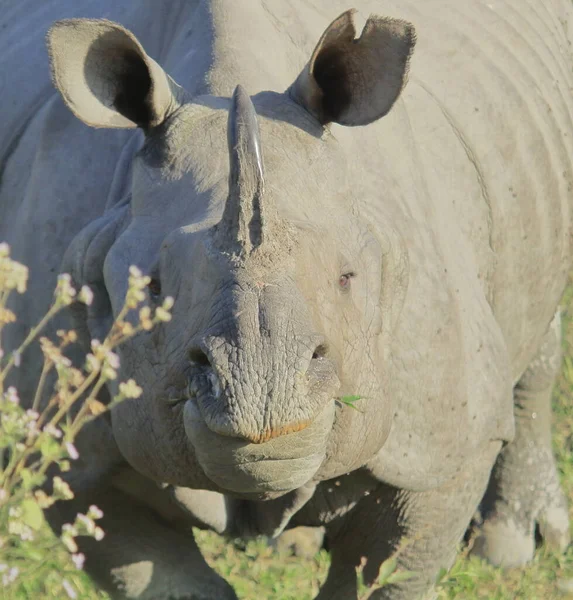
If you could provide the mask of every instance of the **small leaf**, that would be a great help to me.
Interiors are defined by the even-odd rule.
[[[343,396],[338,398],[337,400],[341,403],[359,412],[363,412],[353,404],[359,400],[363,399],[364,398],[358,395],[346,395],[348,396]]]
[[[415,576],[414,572],[406,570],[401,570],[393,572],[387,579],[385,583],[392,584],[403,582],[411,579]]]
[[[19,474],[22,484],[23,490],[30,490],[42,484],[45,479],[45,477],[38,473],[30,469],[26,468],[22,468]]]
[[[20,507],[22,511],[21,519],[26,525],[35,530],[39,530],[41,528],[44,519],[42,510],[34,500],[28,498],[22,501]]]
[[[47,459],[58,459],[64,455],[64,451],[58,442],[53,438],[46,435],[40,444],[40,451],[43,457]]]
[[[397,567],[397,561],[396,557],[392,556],[383,562],[380,568],[377,580],[377,585],[383,585],[387,583],[391,575],[393,574]]]
[[[448,574],[448,570],[445,568],[441,568],[436,577],[435,584],[436,585],[440,585]]]

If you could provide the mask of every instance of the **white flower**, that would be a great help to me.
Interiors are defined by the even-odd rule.
[[[11,386],[6,390],[6,392],[5,397],[8,402],[18,405],[20,400],[19,399],[18,393],[15,387]]]
[[[72,460],[76,460],[79,458],[79,454],[76,448],[72,442],[66,442],[65,445],[68,454]]]
[[[94,535],[96,527],[94,521],[86,515],[79,513],[76,518],[76,523],[80,529],[84,529],[88,535]]]
[[[63,579],[62,582],[62,586],[70,599],[74,600],[77,599],[77,594],[76,592],[70,583],[65,579]]]
[[[63,305],[68,305],[73,302],[77,293],[75,289],[71,284],[71,275],[64,273],[58,276],[56,289],[54,293],[56,300],[56,304]]]
[[[8,572],[4,573],[2,577],[2,583],[3,587],[7,587],[9,585],[14,582],[14,581],[17,577],[19,573],[19,569],[17,567],[13,567],[8,570]]]
[[[85,560],[85,557],[83,553],[76,553],[71,555],[71,557],[75,567],[79,570],[83,569],[84,564]]]
[[[82,286],[82,287],[78,296],[78,300],[89,306],[90,305],[92,304],[94,295],[93,294],[92,290],[86,285]]]
[[[43,428],[44,433],[56,439],[60,439],[62,436],[62,431],[53,425],[49,424]]]
[[[91,505],[88,510],[87,516],[94,520],[101,519],[103,516],[103,511],[100,509],[95,505]]]
[[[29,420],[34,421],[38,420],[40,415],[39,414],[38,412],[30,409],[29,409],[27,410],[26,411],[26,416],[27,416]]]
[[[63,500],[71,499],[75,496],[67,483],[58,476],[53,477],[53,495],[60,499],[65,499]],[[66,526],[65,524],[62,528],[63,532]]]
[[[119,384],[119,390],[122,395],[126,398],[130,398],[135,399],[140,397],[143,391],[141,387],[140,388],[132,378],[127,381]]]

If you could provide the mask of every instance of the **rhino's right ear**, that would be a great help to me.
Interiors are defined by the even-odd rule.
[[[67,105],[78,118],[92,127],[127,128],[141,127],[147,130],[159,124],[180,105],[181,90],[168,76],[155,61],[149,57],[133,34],[118,24],[105,20],[71,19],[56,22],[48,32],[47,42],[51,63],[53,81]]]
[[[326,29],[316,47],[309,62],[290,89],[291,96],[323,124],[333,122],[350,126],[366,125],[386,115],[399,96],[407,80],[410,59],[416,42],[416,36],[414,26],[405,21],[371,15],[368,19],[361,34],[357,38],[353,17],[356,11],[352,9],[342,14]]]

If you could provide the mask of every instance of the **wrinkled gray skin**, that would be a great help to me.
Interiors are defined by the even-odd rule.
[[[349,7],[342,1],[231,0],[114,2],[66,0],[50,2],[2,2],[0,33],[2,119],[0,123],[0,236],[31,269],[30,295],[17,300],[21,326],[10,329],[6,346],[11,349],[47,308],[58,271],[71,273],[76,286],[90,284],[96,296],[90,308],[75,307],[56,326],[76,326],[86,349],[90,338],[102,338],[123,301],[129,265],[134,264],[154,278],[145,302],[152,308],[169,294],[175,299],[172,321],[125,344],[121,351],[120,381],[133,376],[144,389],[143,397],[122,404],[87,430],[79,441],[81,456],[70,477],[78,499],[50,513],[54,528],[91,502],[104,508],[105,542],[83,545],[90,574],[116,598],[235,598],[231,588],[208,568],[193,540],[190,524],[233,535],[277,534],[288,525],[324,526],[334,562],[319,599],[356,599],[355,567],[365,556],[368,582],[405,536],[410,542],[398,561],[417,576],[371,595],[392,600],[432,597],[431,583],[439,569],[451,565],[457,545],[482,497],[483,526],[474,551],[497,564],[519,565],[532,558],[536,523],[546,541],[562,548],[569,540],[567,513],[550,448],[550,392],[559,364],[559,320],[554,317],[571,258],[571,67],[568,0],[528,4],[516,1],[359,1],[356,32],[349,12],[327,25]],[[29,403],[37,380],[39,356],[31,352],[13,381]],[[57,24],[49,33],[54,92],[43,37],[55,19],[100,16],[121,23],[137,36],[110,22],[78,21]],[[419,36],[403,93],[415,36],[408,22],[373,18],[357,43],[366,16],[382,13],[413,23]],[[361,395],[358,412],[334,401],[345,394]]]

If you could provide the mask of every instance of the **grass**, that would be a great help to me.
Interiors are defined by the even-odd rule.
[[[197,540],[209,563],[234,586],[240,600],[309,600],[317,594],[320,584],[326,576],[329,562],[328,554],[323,550],[309,561],[290,556],[279,555],[262,540],[256,540],[243,544],[226,542],[215,534],[197,530]],[[496,569],[479,560],[466,557],[463,550],[450,573],[442,578],[439,588],[439,600],[552,600],[573,599],[573,547],[563,555],[554,555],[542,547],[537,552],[534,560],[527,568],[507,570]],[[554,396],[554,446],[564,489],[569,499],[571,516],[573,521],[573,318],[573,285],[571,283],[563,300],[564,361],[561,375],[556,386]],[[30,600],[56,598],[50,591],[50,582],[30,581],[16,600]],[[83,600],[102,600],[109,598],[92,587],[87,577],[79,573],[76,580],[82,590],[79,597]]]

